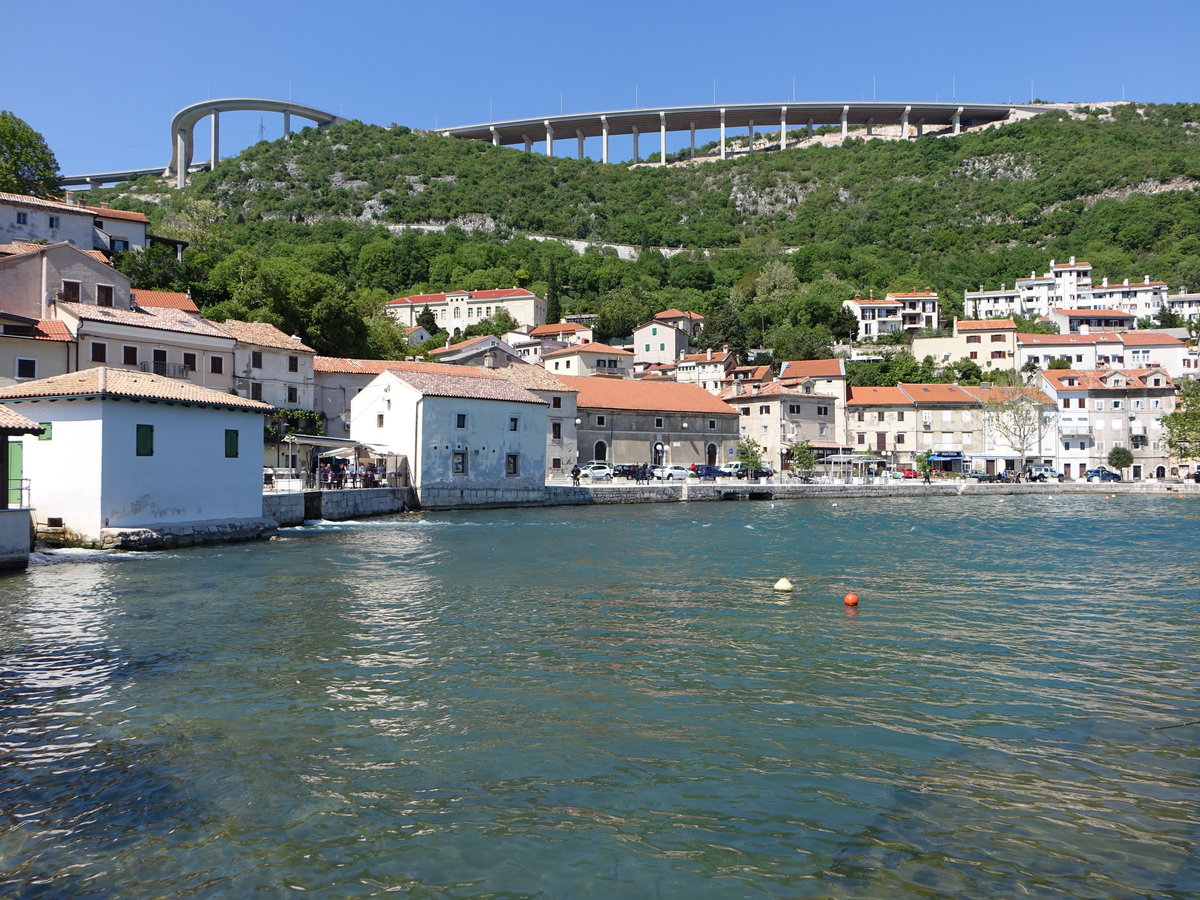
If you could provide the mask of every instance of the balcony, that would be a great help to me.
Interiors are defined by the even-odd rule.
[[[1072,437],[1092,437],[1092,426],[1087,422],[1061,422],[1059,428],[1060,435],[1065,438]]]
[[[178,363],[173,363],[153,361],[146,361],[139,363],[138,367],[141,371],[178,379],[188,379],[190,370],[186,365]]]

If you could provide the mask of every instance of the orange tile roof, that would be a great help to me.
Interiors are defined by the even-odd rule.
[[[266,412],[272,408],[269,404],[193,384],[185,381],[134,370],[104,367],[95,367],[71,373],[28,382],[0,389],[0,403],[58,397],[120,397],[168,401]]]
[[[1000,319],[978,320],[962,320],[956,323],[959,331],[994,330],[1015,330],[1017,326],[1014,320],[1010,318],[998,318]]]
[[[980,401],[964,387],[952,384],[936,383],[922,383],[910,384],[900,383],[897,388],[910,398],[914,404],[931,403],[963,405],[978,405]]]
[[[662,319],[681,318],[692,320],[702,320],[706,317],[689,311],[682,311],[676,308],[672,308],[655,314],[653,318],[656,320]]]
[[[315,372],[346,374],[378,374],[403,361],[395,360],[376,360],[328,357],[319,355],[314,357],[314,368]]]
[[[140,307],[173,308],[192,313],[199,313],[199,309],[190,296],[186,293],[138,289],[131,292],[131,296]]]
[[[578,392],[578,408],[679,412],[728,415],[734,414],[725,403],[707,391],[694,384],[683,384],[666,380],[616,379],[582,376],[559,376],[561,381]]]
[[[70,206],[60,200],[50,199],[6,192],[0,192],[0,202],[6,202],[55,210],[55,212],[65,212],[92,216],[92,213],[82,206]]]
[[[831,377],[844,377],[843,360],[839,358],[829,358],[827,359],[787,361],[781,365],[780,378]]]
[[[935,299],[939,296],[933,292],[926,291],[924,292],[888,292],[885,298],[921,299]]]
[[[751,382],[743,384],[739,394],[736,387],[732,386],[723,389],[718,396],[722,400],[728,403],[733,403],[761,398],[772,399],[781,399],[787,397],[798,397],[807,396],[827,400],[827,395],[808,394],[792,386],[777,382],[760,385]],[[759,387],[756,392],[753,387]]]
[[[283,332],[275,326],[268,323],[256,322],[245,322],[236,320],[212,323],[220,330],[242,343],[272,348],[301,352],[316,353],[313,349]]]
[[[534,328],[529,332],[529,336],[541,336],[568,333],[574,333],[580,331],[591,330],[587,327],[576,323],[565,322],[567,323],[560,323],[541,325]]]
[[[76,339],[63,321],[57,320],[40,320],[35,327],[35,338],[41,340],[72,342]]]
[[[446,302],[448,296],[464,296],[469,300],[486,300],[522,298],[537,296],[522,288],[512,288],[471,291],[454,291],[443,293],[414,295],[395,299],[387,302],[384,306],[397,305],[430,304],[438,304]]]
[[[21,434],[43,434],[45,429],[37,423],[3,405],[0,405],[0,435],[6,435],[13,436]]]
[[[1016,335],[1018,343],[1025,345],[1085,345],[1101,343],[1121,343],[1121,336],[1114,332],[1095,332],[1088,334],[1056,334],[1020,333]]]
[[[429,352],[433,355],[437,355],[449,353],[464,349],[488,339],[492,335],[483,335],[474,337],[452,344],[449,346],[435,349]]]
[[[605,355],[634,356],[632,352],[596,342],[572,345],[544,354],[542,358],[548,358],[576,353],[593,353]]]
[[[1087,268],[1092,268],[1092,264],[1090,262],[1080,261],[1079,262],[1059,263],[1053,265],[1051,269],[1064,269]]]
[[[867,406],[894,405],[911,406],[913,401],[897,387],[860,386],[848,388],[847,406]]]
[[[1132,331],[1123,333],[1118,336],[1122,343],[1128,346],[1136,345],[1141,346],[1184,346],[1186,342],[1165,333],[1149,331]]]
[[[467,367],[453,367],[453,372],[431,372],[392,368],[390,373],[413,387],[425,395],[432,396],[497,400],[535,404],[545,406],[547,402],[513,381],[488,374],[481,378],[462,371]]]
[[[138,222],[149,224],[149,219],[145,214],[138,212],[100,207],[83,207],[93,213],[96,217]]]
[[[848,301],[860,306],[883,306],[887,307],[900,306],[901,304],[897,301],[882,299],[856,297]]]
[[[81,252],[107,265],[111,265],[111,261],[101,250],[90,249],[92,250],[81,250]]]
[[[724,362],[733,357],[732,352],[725,351],[717,352],[714,351],[710,359],[706,350],[702,352],[689,354],[684,355],[680,361],[693,362],[699,363],[706,362],[714,362],[712,363]]]
[[[1053,406],[1054,401],[1038,388],[1030,386],[1013,387],[1003,386],[989,388],[972,387],[968,390],[981,402],[985,404],[992,401],[1003,402],[1017,395],[1024,395],[1037,402]]]
[[[1093,285],[1091,289],[1093,293],[1121,291],[1137,288],[1160,287],[1166,287],[1167,283],[1159,281],[1143,281],[1124,284]]]
[[[1151,368],[1146,369],[1067,370],[1044,369],[1041,376],[1061,390],[1110,390],[1114,388],[1108,383],[1115,374],[1125,375],[1129,382],[1127,387],[1135,390],[1153,388],[1145,380],[1150,373],[1158,373],[1165,381],[1159,388],[1174,390],[1172,378],[1163,369]],[[1065,384],[1071,377],[1080,383],[1073,385]]]

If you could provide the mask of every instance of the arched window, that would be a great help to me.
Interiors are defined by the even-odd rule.
[[[716,466],[718,463],[718,446],[714,443],[708,443],[706,450],[706,463],[711,466]]]
[[[595,442],[593,460],[598,461],[607,461],[607,444],[602,440]]]

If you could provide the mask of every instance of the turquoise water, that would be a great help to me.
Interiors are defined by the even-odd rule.
[[[15,898],[288,897],[860,897],[1194,897],[1200,894],[1200,726],[1162,727],[1199,719],[1200,501],[1174,497],[1071,496],[719,503],[435,514],[288,530],[278,542],[163,554],[65,555],[0,582],[0,896]],[[784,574],[797,586],[792,596],[770,590]],[[854,615],[840,600],[852,588],[862,600]]]

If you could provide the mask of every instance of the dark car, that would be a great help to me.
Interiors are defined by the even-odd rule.
[[[726,473],[715,466],[698,464],[694,466],[692,470],[694,475],[699,478],[714,478],[726,475]]]
[[[772,470],[764,468],[757,468],[752,470],[746,469],[741,469],[736,473],[736,477],[740,479],[748,476],[752,478],[769,478],[775,474]]]
[[[1085,479],[1089,482],[1120,482],[1122,479],[1119,473],[1101,467],[1089,470],[1085,474]]]
[[[619,477],[632,480],[638,478],[639,471],[641,466],[633,464],[619,464],[614,467],[614,477]]]

